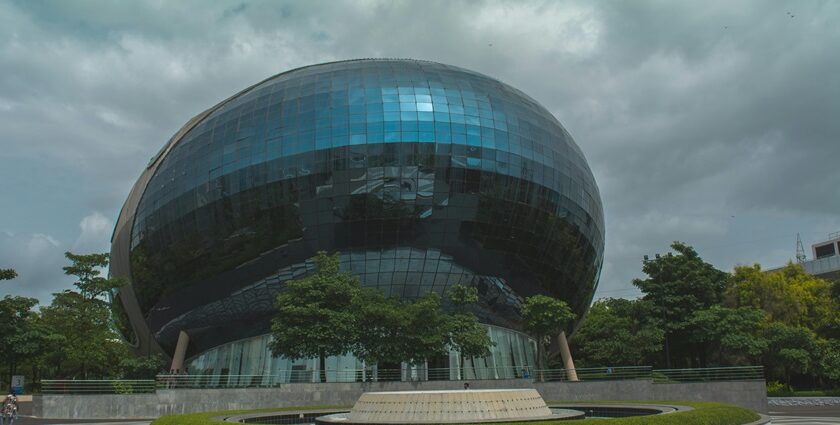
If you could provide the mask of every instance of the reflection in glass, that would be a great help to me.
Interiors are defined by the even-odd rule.
[[[443,295],[452,284],[476,285],[483,297],[474,310],[483,323],[511,332],[522,330],[518,304],[524,297],[544,293],[565,300],[582,317],[594,293],[603,259],[604,227],[600,196],[588,164],[569,134],[548,111],[522,92],[484,75],[442,64],[409,60],[357,60],[310,66],[279,74],[223,102],[170,142],[147,172],[139,199],[126,204],[133,215],[127,238],[115,238],[115,252],[128,252],[128,256],[114,255],[115,270],[130,270],[131,290],[119,293],[137,304],[142,316],[128,318],[144,327],[165,353],[171,354],[181,329],[190,335],[189,357],[202,360],[241,339],[267,334],[273,299],[286,281],[311,273],[311,259],[318,250],[341,253],[342,268],[358,275],[363,284],[409,299],[433,291]],[[516,350],[498,353],[492,360],[515,364]]]

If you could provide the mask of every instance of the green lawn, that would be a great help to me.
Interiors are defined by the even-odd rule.
[[[748,423],[759,419],[758,415],[750,410],[726,404],[707,402],[665,402],[657,401],[645,402],[641,401],[635,402],[620,401],[613,404],[653,404],[682,405],[693,407],[693,411],[681,412],[659,415],[625,418],[605,419],[611,425],[661,424],[666,425],[739,425]],[[224,422],[211,420],[212,417],[259,412],[326,409],[346,409],[350,406],[314,406],[310,407],[295,407],[249,410],[241,410],[210,412],[164,416],[153,421],[151,425],[218,425]],[[553,421],[539,422],[540,425],[563,425],[582,424],[584,420],[565,420],[563,421]],[[534,425],[533,421],[520,423],[507,423],[504,425]],[[595,423],[598,419],[589,419],[584,423],[589,424]],[[548,405],[561,405],[565,402],[549,402]],[[602,402],[590,404],[612,404]]]

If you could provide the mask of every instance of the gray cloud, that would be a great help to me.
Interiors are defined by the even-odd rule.
[[[38,298],[42,304],[48,304],[52,298],[52,294],[72,287],[73,278],[65,275],[62,268],[69,264],[63,253],[68,251],[78,254],[110,252],[109,240],[113,224],[110,219],[98,212],[92,212],[79,221],[79,231],[74,243],[65,243],[47,234],[38,233],[30,234],[17,234],[6,232],[0,232],[0,268],[14,268],[18,274],[18,277],[0,286],[0,293]]]
[[[0,229],[20,236],[4,236],[3,246],[23,246],[39,232],[69,241],[80,237],[66,222],[79,222],[93,210],[102,212],[99,229],[84,244],[108,246],[103,222],[113,222],[128,190],[146,162],[186,119],[242,88],[275,73],[306,64],[356,57],[413,57],[449,63],[482,72],[520,88],[548,107],[574,136],[588,158],[602,192],[607,217],[607,254],[599,296],[633,296],[629,281],[639,274],[641,255],[664,251],[673,239],[695,244],[703,255],[721,268],[757,261],[771,266],[791,257],[796,231],[809,243],[840,227],[840,199],[835,194],[840,178],[834,159],[840,155],[840,86],[837,82],[840,4],[826,1],[791,4],[715,1],[696,4],[665,2],[481,2],[477,1],[369,2],[48,2],[24,1],[0,4],[0,164],[35,161],[57,171],[27,175],[27,187],[0,187],[2,199],[23,198],[24,191],[59,197],[51,180],[59,174],[77,186],[77,198],[54,213],[70,217],[60,229],[46,212],[26,219],[31,204],[19,203],[0,210]],[[6,175],[0,166],[2,182],[20,177]]]
[[[14,267],[18,274],[17,278],[10,281],[4,281],[0,287],[2,294],[16,295],[36,298],[40,300],[41,304],[48,303],[52,298],[52,293],[71,287],[72,280],[64,276],[61,268],[64,264],[64,257],[61,243],[48,235],[40,234],[17,235],[4,232],[0,232],[0,257],[2,261],[1,268]]]

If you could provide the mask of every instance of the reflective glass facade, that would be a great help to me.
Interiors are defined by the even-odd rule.
[[[408,299],[433,291],[443,294],[451,284],[476,285],[482,297],[475,309],[483,323],[520,330],[518,306],[523,297],[542,293],[566,300],[580,316],[586,311],[596,287],[603,258],[604,228],[600,195],[589,167],[571,136],[550,113],[524,93],[489,77],[447,65],[415,60],[357,60],[315,65],[283,73],[259,83],[195,118],[155,157],[129,197],[115,231],[112,272],[131,278],[131,287],[120,292],[133,325],[125,331],[139,333],[139,346],[151,344],[170,354],[182,329],[191,335],[188,358],[243,338],[267,334],[273,298],[287,280],[311,272],[311,257],[319,250],[341,253],[342,267],[360,276],[362,283]]]
[[[432,362],[422,366],[392,365],[402,369],[398,377],[391,368],[386,372],[374,373],[371,368],[363,372],[365,365],[353,356],[327,357],[326,362],[327,382],[351,382],[365,380],[383,380],[399,378],[403,380],[480,379],[522,378],[523,370],[535,370],[536,348],[535,342],[525,334],[494,326],[487,326],[488,333],[496,345],[490,349],[491,355],[487,357],[462,359],[457,352],[451,352],[446,360],[446,366],[437,369]],[[214,377],[205,382],[210,386],[245,383],[255,386],[265,386],[293,382],[318,382],[318,359],[307,359],[291,360],[271,356],[268,347],[270,335],[263,335],[224,344],[206,351],[188,360],[185,366],[190,375],[206,375]],[[236,379],[243,379],[248,382],[230,382]]]

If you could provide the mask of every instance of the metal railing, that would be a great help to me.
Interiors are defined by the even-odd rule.
[[[474,367],[469,366],[462,368],[428,368],[380,369],[371,368],[363,369],[326,369],[326,382],[373,382],[406,381],[483,380],[514,379],[534,379],[534,373],[527,368],[508,368]],[[214,375],[162,374],[155,377],[159,388],[227,388],[272,387],[285,384],[321,382],[320,375],[322,371],[315,369],[301,369],[299,370],[281,370],[271,374],[229,375]]]
[[[152,393],[156,392],[157,384],[155,380],[40,380],[42,394],[131,394]]]
[[[155,380],[41,380],[41,389],[43,394],[126,394],[151,393],[159,389],[247,388],[263,388],[302,383],[317,383],[322,381],[319,369],[301,369],[297,370],[281,370],[271,374],[223,375],[202,374],[198,375],[178,374],[159,374]],[[528,368],[496,368],[467,366],[463,368],[424,368],[420,367],[399,369],[326,369],[326,382],[440,381],[470,381],[512,379],[523,379],[549,382],[570,381],[570,372],[564,369],[529,370]],[[702,368],[698,369],[654,369],[649,366],[581,368],[574,369],[579,381],[627,380],[632,379],[649,380],[655,383],[698,382],[715,381],[741,381],[764,380],[763,366]]]
[[[587,368],[578,368],[574,369],[578,380],[584,381],[605,380],[647,379],[651,379],[653,370],[651,366],[630,366],[626,367],[609,367]],[[534,377],[536,380],[549,381],[570,381],[571,370],[561,369],[537,370]]]
[[[763,380],[765,379],[763,366],[745,366],[741,367],[723,367],[707,368],[685,369],[657,369],[653,371],[653,383],[686,382],[723,381],[744,381]]]

